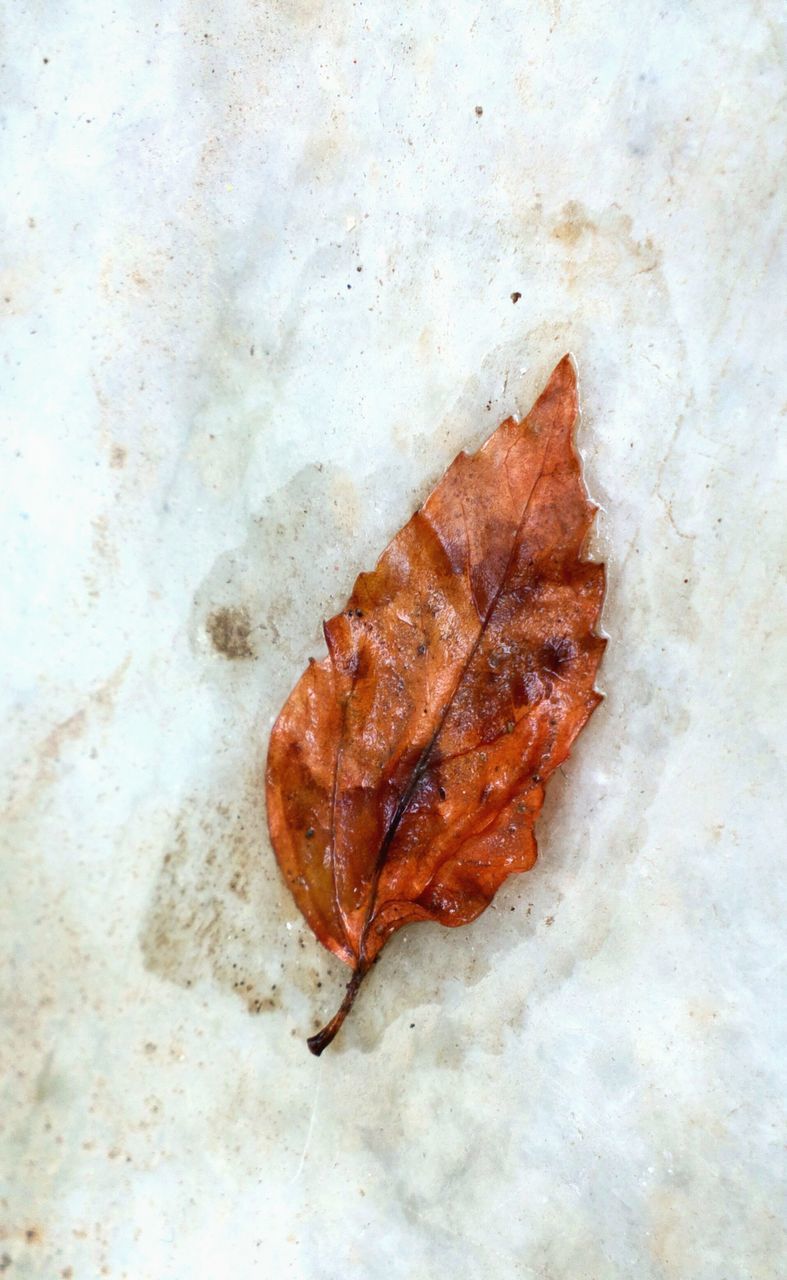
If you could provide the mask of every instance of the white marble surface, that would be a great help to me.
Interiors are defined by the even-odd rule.
[[[294,0],[96,4],[7,5],[3,197],[3,794],[0,1271],[16,1277],[455,1280],[773,1280],[784,1275],[784,777],[777,760],[785,598],[778,581],[784,466],[782,7],[773,0],[390,4]],[[318,1063],[302,1040],[334,1008],[342,975],[304,928],[278,878],[265,832],[259,780],[271,720],[309,653],[321,652],[320,625],[461,446],[476,446],[508,411],[524,409],[566,348],[580,367],[587,483],[602,507],[596,544],[609,563],[604,702],[554,786],[540,827],[541,861],[468,930],[412,929],[389,946],[340,1038]],[[217,651],[224,608],[249,621],[234,659]]]

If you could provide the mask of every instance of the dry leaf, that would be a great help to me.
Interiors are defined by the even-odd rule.
[[[545,780],[568,756],[572,743],[601,699],[593,680],[606,642],[594,633],[604,596],[604,566],[580,558],[595,509],[587,498],[572,438],[578,411],[575,370],[567,355],[524,421],[505,420],[476,455],[460,453],[424,504],[389,544],[372,572],[359,575],[345,610],[324,625],[328,657],[310,663],[285,704],[271,734],[267,772],[268,819],[274,850],[293,896],[318,939],[354,971],[335,1018],[307,1043],[319,1055],[339,1029],[369,968],[392,932],[415,921],[433,920],[449,926],[463,925],[480,915],[509,874],[530,869],[537,858],[533,825],[543,803]]]

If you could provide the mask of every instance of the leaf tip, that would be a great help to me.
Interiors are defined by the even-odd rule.
[[[545,425],[556,425],[564,431],[572,431],[579,414],[578,388],[576,367],[572,353],[566,353],[554,368],[543,391],[534,405],[529,416],[531,421],[541,422]]]
[[[576,363],[573,356],[570,352],[566,352],[555,367],[548,381],[545,394],[552,388],[564,394],[572,394],[576,397],[578,380]]]

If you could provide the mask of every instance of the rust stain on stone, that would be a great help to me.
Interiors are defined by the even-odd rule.
[[[16,790],[5,812],[7,819],[16,817],[36,800],[40,789],[53,783],[57,776],[57,766],[66,747],[83,737],[94,718],[105,719],[112,713],[115,696],[123,681],[131,661],[132,654],[128,654],[105,681],[86,697],[83,705],[66,718],[55,725],[35,747],[26,776],[19,777]]]

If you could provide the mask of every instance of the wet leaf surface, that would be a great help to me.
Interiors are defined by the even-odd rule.
[[[310,664],[291,693],[272,731],[267,766],[267,817],[276,856],[296,902],[318,939],[353,970],[344,998],[334,1018],[308,1044],[319,1055],[340,1028],[364,977],[390,936],[404,925],[429,920],[453,927],[469,923],[481,913],[510,874],[531,869],[537,857],[534,829],[549,775],[563,762],[600,698],[593,681],[606,642],[595,633],[604,595],[604,568],[581,555],[595,510],[587,496],[572,438],[578,412],[575,369],[565,356],[527,417],[503,422],[476,455],[459,454],[428,498],[383,552],[373,572],[359,575],[345,609],[324,625],[328,657]]]

